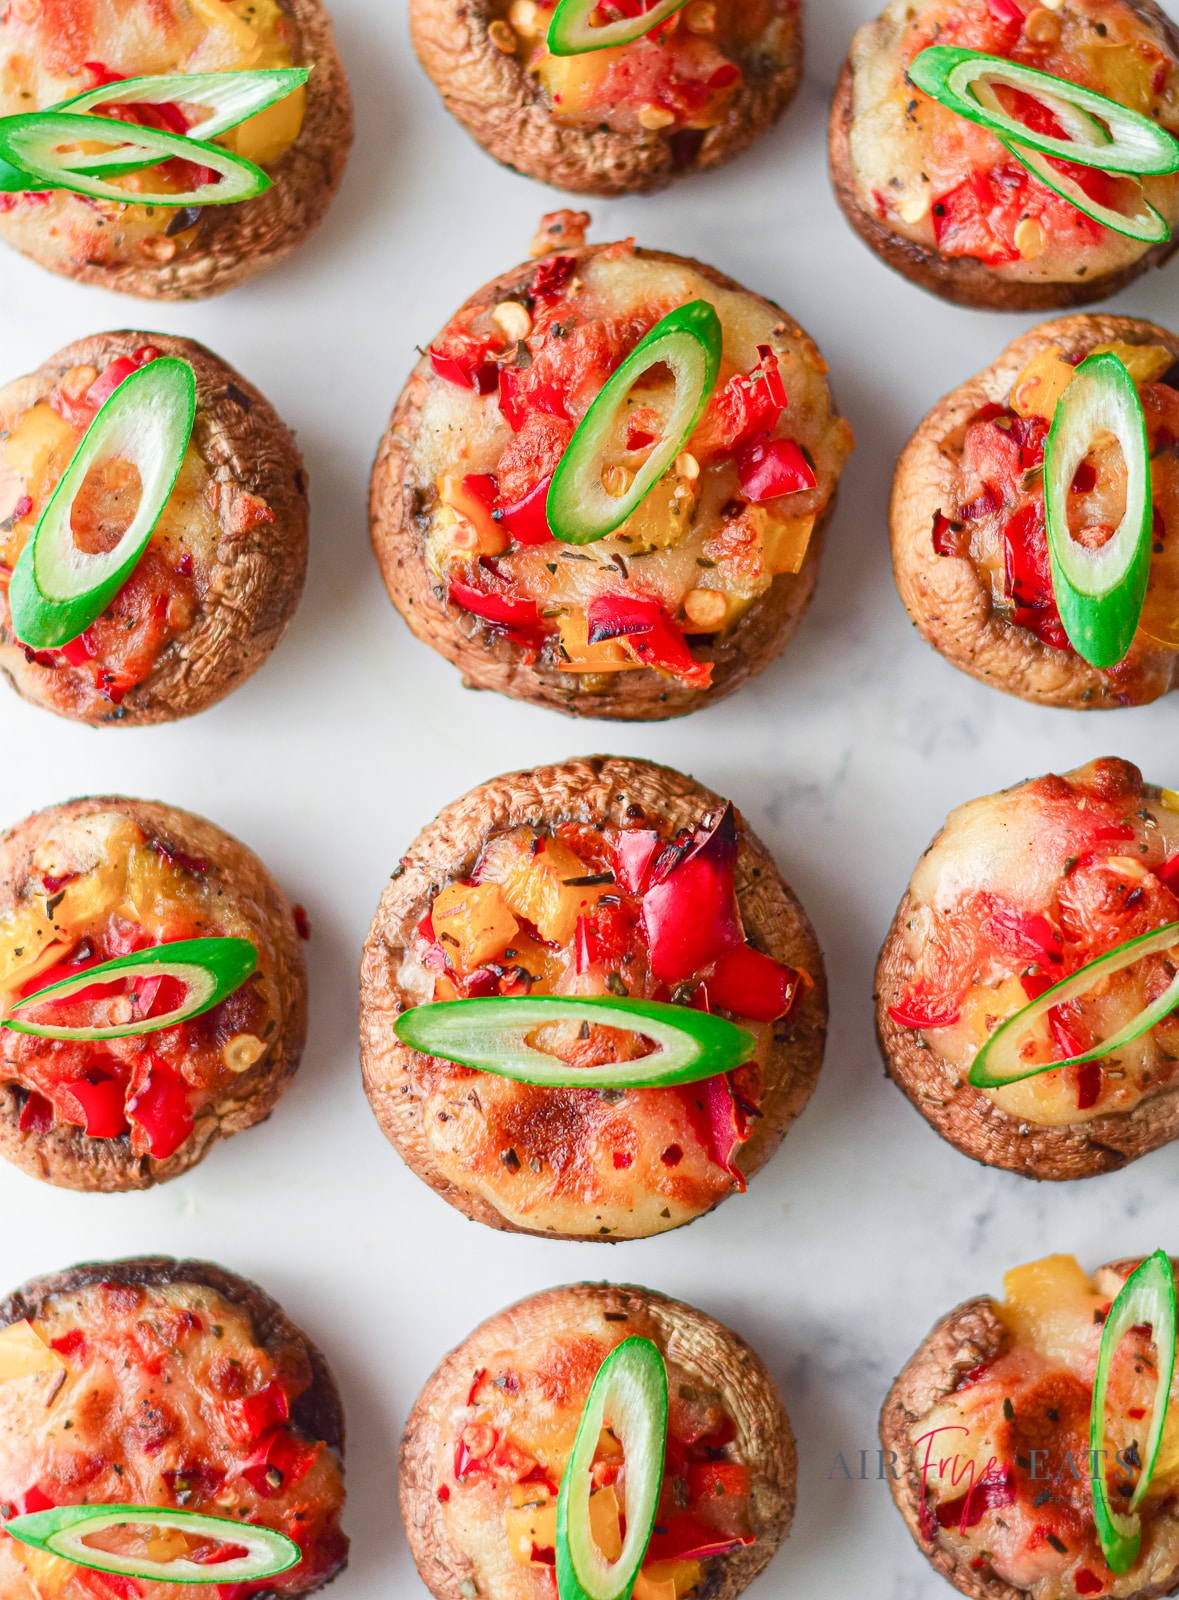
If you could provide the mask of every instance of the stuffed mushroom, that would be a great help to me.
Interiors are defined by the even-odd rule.
[[[321,221],[342,176],[352,138],[351,96],[327,15],[318,0],[119,0],[117,7],[75,0],[68,7],[20,0],[6,8],[0,38],[0,237],[54,273],[147,298],[182,300],[220,293],[277,263]],[[69,134],[76,117],[85,117],[84,155]]]
[[[645,721],[679,715],[727,695],[774,658],[794,633],[814,591],[822,536],[853,438],[832,404],[824,361],[807,335],[775,306],[699,263],[623,243],[586,247],[579,232],[586,219],[557,213],[541,227],[541,258],[503,275],[471,297],[427,350],[402,394],[378,453],[371,491],[372,541],[392,599],[416,635],[460,667],[468,684],[581,715]]]
[[[1110,757],[1067,773],[1039,778],[955,809],[917,867],[881,952],[877,973],[877,1020],[887,1071],[943,1138],[974,1159],[1040,1179],[1072,1179],[1115,1169],[1179,1136],[1179,793],[1145,784],[1136,766]]]
[[[560,1589],[571,1594],[588,1567],[598,1580],[592,1592],[632,1594],[635,1600],[734,1600],[767,1564],[790,1529],[797,1477],[793,1434],[773,1380],[758,1356],[729,1328],[688,1305],[638,1287],[582,1283],[537,1294],[487,1320],[442,1362],[415,1403],[402,1443],[400,1491],[407,1536],[423,1580],[437,1600],[460,1600],[474,1591],[490,1600],[536,1600]]]
[[[23,697],[58,714],[93,725],[159,723],[194,714],[217,702],[258,669],[281,639],[300,599],[306,569],[308,530],[307,485],[301,458],[290,431],[255,387],[205,347],[184,338],[124,331],[82,338],[0,392],[0,669]]]
[[[894,1498],[916,1543],[936,1571],[972,1600],[1076,1600],[1076,1596],[1144,1600],[1173,1593],[1179,1578],[1179,1518],[1176,1514],[1174,1262],[1161,1251],[1144,1261],[1119,1261],[1087,1274],[1072,1255],[1054,1255],[1007,1272],[1003,1301],[984,1296],[966,1301],[939,1321],[896,1380],[883,1407],[880,1430]]]
[[[213,1593],[223,1600],[264,1592],[278,1600],[311,1594],[346,1565],[349,1542],[342,1530],[344,1423],[340,1398],[324,1357],[272,1299],[253,1283],[207,1262],[150,1257],[87,1264],[32,1282],[0,1301],[0,1592],[52,1600],[198,1600]]]
[[[831,175],[837,198],[853,228],[888,265],[928,290],[961,304],[1004,310],[1034,310],[1088,303],[1108,296],[1174,252],[1179,199],[1179,29],[1154,0],[891,0],[879,18],[857,32],[832,105],[829,134]]]
[[[19,823],[0,839],[0,1154],[31,1175],[65,1188],[98,1191],[143,1189],[188,1171],[215,1142],[267,1118],[298,1064],[306,1032],[306,977],[300,935],[307,932],[303,911],[290,905],[254,853],[207,821],[167,805],[118,797],[94,797],[49,808]]]
[[[934,406],[902,453],[895,475],[890,514],[894,571],[901,598],[922,635],[955,666],[986,683],[1039,704],[1082,709],[1144,704],[1172,690],[1179,676],[1179,335],[1141,319],[1082,314],[1042,324],[1013,342],[996,362]]]
[[[444,810],[410,847],[385,890],[364,951],[360,1039],[366,1090],[383,1130],[413,1170],[466,1215],[497,1228],[559,1237],[610,1240],[648,1236],[688,1223],[734,1192],[767,1161],[811,1094],[821,1062],[826,1020],[824,965],[810,922],[763,847],[730,804],[683,775],[647,762],[597,756],[487,782]]]
[[[564,190],[613,196],[655,189],[684,173],[713,167],[732,158],[770,127],[794,97],[802,74],[802,0],[658,0],[653,4],[611,0],[483,0],[471,7],[454,0],[412,0],[410,15],[414,49],[449,110],[493,157],[513,169]]]

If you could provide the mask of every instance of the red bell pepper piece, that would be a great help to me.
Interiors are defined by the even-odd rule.
[[[256,1492],[266,1499],[289,1489],[309,1472],[320,1454],[321,1446],[296,1439],[282,1425],[263,1436],[243,1466],[241,1474]]]
[[[497,384],[498,368],[488,358],[494,342],[490,337],[477,338],[460,329],[447,329],[437,345],[429,347],[428,353],[435,372],[440,378],[484,395],[493,392]]]
[[[166,1160],[180,1148],[192,1132],[194,1122],[185,1084],[166,1062],[149,1050],[146,1054],[147,1072],[126,1105],[127,1115],[145,1136],[152,1158]],[[142,1068],[137,1066],[136,1072],[137,1080],[142,1074]]]
[[[463,609],[487,622],[527,650],[539,651],[547,636],[535,601],[477,589],[470,585],[451,579],[449,586],[449,597]]]
[[[563,396],[550,379],[534,374],[532,369],[506,366],[498,370],[498,405],[513,432],[520,432],[528,415],[534,412],[542,412],[564,420],[569,420]]]
[[[618,833],[614,848],[614,869],[616,881],[629,894],[640,897],[646,885],[648,872],[664,841],[655,830],[639,828],[627,828]],[[1175,859],[1179,868],[1179,855]]]
[[[1013,1473],[1008,1469],[1000,1476],[987,1476],[977,1483],[965,1494],[940,1504],[936,1512],[936,1522],[943,1528],[958,1527],[963,1532],[978,1524],[987,1511],[1014,1505],[1017,1497]]]
[[[553,255],[543,259],[538,263],[529,288],[530,293],[536,300],[551,301],[558,298],[576,265],[576,257],[569,255]]]
[[[756,1542],[752,1532],[729,1536],[724,1535],[690,1512],[669,1518],[666,1529],[657,1525],[649,1546],[646,1559],[652,1561],[704,1559],[731,1551]]]
[[[1078,1109],[1085,1110],[1092,1108],[1099,1098],[1102,1081],[1101,1065],[1096,1060],[1082,1064],[1077,1070],[1077,1101]]]
[[[1104,1582],[1086,1567],[1079,1567],[1074,1574],[1074,1587],[1077,1595],[1082,1597],[1098,1595],[1104,1590],[1105,1586]]]
[[[89,1138],[116,1138],[129,1130],[126,1112],[126,1086],[120,1079],[109,1075],[96,1068],[91,1068],[83,1079],[62,1082],[57,1089],[58,1098],[66,1102],[73,1101],[81,1113],[80,1122]],[[68,1118],[74,1122],[79,1122],[77,1115]]]
[[[722,1460],[706,1462],[691,1462],[687,1468],[689,1500],[694,1506],[698,1501],[729,1497],[744,1497],[749,1493],[750,1477],[748,1468],[739,1462]]]
[[[992,266],[1019,260],[1019,253],[1011,241],[1014,227],[1023,209],[1020,198],[1029,181],[1026,171],[1014,163],[1008,163],[992,172],[975,171],[955,188],[935,197],[932,206],[932,220],[939,252],[947,257],[972,257]]]
[[[237,1442],[246,1443],[253,1442],[288,1420],[290,1415],[289,1397],[281,1385],[272,1381],[256,1394],[224,1403],[218,1410],[230,1437]]]
[[[21,1112],[18,1126],[21,1132],[47,1133],[52,1129],[54,1121],[54,1109],[51,1101],[44,1096],[34,1091],[29,1093]]]
[[[771,1022],[789,1014],[798,996],[802,982],[800,972],[745,944],[733,948],[720,958],[713,975],[705,981],[710,1005],[754,1021]]]
[[[76,638],[60,647],[62,655],[69,664],[76,667],[83,667],[98,655],[98,648],[93,637],[93,629],[89,628]]]
[[[888,1007],[888,1014],[899,1026],[914,1029],[935,1029],[953,1026],[959,1019],[961,1014],[960,1007],[955,1006],[943,996],[923,997],[918,989],[911,989],[902,996],[900,1001]]]
[[[815,487],[818,479],[797,442],[787,439],[775,439],[766,441],[756,441],[746,447],[737,460],[738,473],[742,491],[748,500],[757,503]]]
[[[737,1151],[749,1136],[749,1117],[736,1097],[730,1074],[722,1074],[703,1083],[704,1106],[708,1127],[711,1154],[716,1162],[730,1177],[737,1192],[745,1192],[746,1179],[734,1159]]]
[[[86,393],[85,402],[97,411],[122,383],[137,370],[134,360],[128,356],[118,356],[109,364],[105,370],[94,382]]]
[[[1005,25],[1016,27],[1022,31],[1025,20],[1025,14],[1015,0],[988,0],[988,8],[997,21]]]
[[[1031,959],[1059,965],[1063,958],[1063,941],[1060,933],[1047,918],[1039,914],[1026,914],[1009,905],[999,905],[982,922],[981,931],[1003,953],[1017,959]]]
[[[1014,620],[1017,625],[1030,629],[1044,644],[1065,651],[1072,649],[1058,612],[1053,591],[1042,507],[1032,502],[1008,520],[1004,530],[1005,564],[1005,591],[1014,603]]]
[[[132,1579],[117,1574],[105,1573],[90,1569],[78,1569],[71,1581],[77,1584],[95,1600],[138,1600],[145,1592],[141,1584]]]
[[[762,345],[757,347],[761,363],[747,374],[735,374],[712,399],[694,445],[706,457],[721,452],[731,452],[770,434],[788,403],[777,355],[769,346]]]
[[[56,1508],[56,1502],[48,1498],[35,1483],[26,1493],[24,1497],[23,1509],[25,1514],[31,1514]]]
[[[641,902],[641,920],[647,944],[650,971],[659,981],[674,984],[691,977],[730,950],[745,943],[734,883],[734,866],[738,849],[735,813],[730,803],[705,816],[686,844],[669,847],[655,864]]]
[[[1059,979],[1041,969],[1039,972],[1030,972],[1022,974],[1020,978],[1021,985],[1029,1001],[1036,999],[1050,988]]]
[[[553,477],[550,473],[521,499],[511,504],[498,503],[493,512],[494,519],[506,529],[518,545],[538,545],[552,542],[553,536],[548,522],[546,507],[548,491]]]
[[[591,644],[618,637],[626,638],[634,655],[644,664],[675,678],[688,687],[707,688],[712,682],[712,665],[696,662],[688,649],[682,631],[655,598],[610,592],[596,597],[587,608],[588,640]]]

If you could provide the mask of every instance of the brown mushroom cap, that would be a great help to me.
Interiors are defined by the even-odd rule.
[[[204,208],[195,245],[166,263],[143,260],[117,265],[73,260],[64,268],[59,251],[27,249],[23,230],[20,248],[39,264],[78,281],[145,298],[178,301],[205,298],[223,292],[270,268],[297,247],[322,220],[343,176],[354,134],[350,87],[335,44],[331,20],[319,0],[277,0],[295,29],[292,64],[313,67],[307,86],[304,118],[297,141],[267,169],[273,186],[255,200]],[[11,233],[0,215],[0,238]]]
[[[439,1170],[422,1127],[421,1096],[412,1076],[414,1053],[400,1043],[394,1031],[397,1017],[413,1001],[398,983],[398,970],[435,895],[448,883],[472,872],[488,833],[496,830],[568,820],[618,827],[644,818],[675,830],[693,826],[720,798],[685,775],[650,762],[614,757],[590,757],[500,777],[479,786],[449,806],[415,840],[383,894],[365,945],[361,971],[361,1050],[365,1089],[381,1128],[410,1168],[463,1214],[500,1230],[525,1232],[476,1192],[456,1186]],[[776,1149],[813,1092],[822,1060],[827,1020],[827,994],[822,954],[805,911],[781,877],[768,851],[738,815],[737,893],[745,929],[768,955],[806,971],[813,981],[784,1026],[779,1024],[765,1069],[765,1087],[758,1119],[735,1161],[747,1178],[759,1171]],[[584,1239],[614,1242],[587,1225]]]
[[[613,196],[658,189],[683,173],[715,167],[739,154],[778,119],[795,95],[803,71],[802,7],[734,56],[744,78],[722,121],[687,142],[673,130],[640,130],[633,133],[566,125],[555,119],[541,85],[518,57],[505,54],[495,46],[487,30],[501,8],[492,0],[411,0],[410,19],[414,50],[449,110],[492,157],[514,170],[566,191]]]
[[[890,1490],[914,1540],[935,1570],[970,1600],[1026,1600],[1029,1591],[1015,1587],[989,1571],[973,1569],[968,1560],[937,1539],[929,1540],[921,1526],[923,1484],[920,1466],[908,1435],[912,1426],[957,1387],[963,1376],[974,1368],[993,1361],[1011,1345],[1011,1335],[998,1316],[993,1299],[983,1296],[964,1302],[939,1321],[896,1378],[885,1401],[880,1418],[880,1439],[886,1452],[894,1452],[894,1477],[890,1477]],[[1138,1589],[1126,1600],[1156,1600],[1174,1592],[1179,1572],[1173,1572],[1164,1580]],[[1118,1261],[1107,1267],[1124,1279],[1139,1261]]]
[[[756,1541],[740,1550],[704,1561],[705,1576],[698,1592],[712,1600],[734,1600],[768,1564],[790,1529],[796,1500],[797,1460],[793,1432],[774,1381],[758,1355],[736,1334],[714,1318],[686,1304],[642,1287],[584,1283],[535,1294],[488,1319],[443,1360],[419,1395],[406,1426],[400,1457],[400,1502],[408,1539],[419,1573],[436,1600],[466,1600],[472,1569],[468,1555],[452,1541],[437,1494],[439,1458],[447,1443],[442,1431],[447,1413],[470,1389],[472,1372],[499,1353],[550,1333],[556,1338],[574,1328],[580,1332],[599,1307],[604,1315],[640,1318],[646,1335],[653,1338],[670,1360],[699,1375],[701,1382],[718,1393],[736,1426],[736,1449],[752,1474],[751,1503]]]
[[[290,1420],[310,1439],[325,1442],[344,1466],[345,1426],[341,1397],[325,1357],[303,1331],[287,1317],[281,1306],[255,1283],[209,1262],[154,1256],[84,1264],[31,1281],[0,1301],[0,1329],[20,1320],[37,1318],[48,1299],[103,1283],[156,1289],[171,1285],[194,1285],[212,1290],[248,1317],[257,1346],[282,1366],[284,1354],[293,1351],[308,1361],[312,1376],[311,1386],[294,1404]],[[346,1552],[337,1566],[314,1588],[300,1591],[308,1595],[325,1586],[347,1566]]]
[[[1170,1087],[1141,1099],[1130,1111],[1098,1117],[1072,1126],[1033,1125],[1009,1114],[985,1093],[963,1079],[956,1088],[947,1062],[914,1031],[895,1022],[889,1012],[913,978],[914,966],[905,948],[904,932],[913,910],[906,891],[880,953],[875,978],[877,1036],[887,1073],[921,1114],[948,1143],[978,1162],[1041,1180],[1065,1181],[1115,1170],[1179,1137],[1179,1087]],[[1148,784],[1144,795],[1157,800],[1160,790]],[[943,836],[940,829],[929,849]]]
[[[975,308],[1023,312],[1078,306],[1106,299],[1155,266],[1165,266],[1179,248],[1179,238],[1163,240],[1126,267],[1080,280],[1034,283],[1013,281],[974,257],[948,258],[893,230],[863,203],[850,158],[849,139],[853,116],[853,74],[849,58],[842,70],[832,103],[828,132],[829,171],[835,196],[851,227],[888,266],[924,289],[954,303]],[[1179,28],[1154,0],[1124,0],[1129,9],[1161,32],[1172,54],[1179,58]]]
[[[307,476],[293,436],[264,396],[232,367],[195,340],[126,330],[85,337],[57,352],[35,372],[4,386],[3,401],[25,410],[46,399],[63,375],[76,365],[104,366],[148,343],[191,366],[196,379],[197,411],[192,440],[220,492],[217,511],[220,531],[208,589],[190,626],[166,645],[152,673],[116,706],[80,680],[68,716],[91,725],[144,725],[176,720],[209,708],[257,671],[280,641],[298,605],[306,573],[308,540]],[[0,626],[0,670],[25,699],[53,711],[60,708],[41,691],[46,669],[29,664],[23,651]],[[256,520],[260,509],[272,520]]]
[[[423,555],[430,520],[414,453],[424,401],[435,378],[428,356],[417,363],[398,401],[378,450],[371,481],[370,518],[372,542],[389,595],[415,635],[459,668],[468,687],[492,690],[574,715],[628,721],[654,721],[681,716],[726,697],[770,664],[784,649],[797,630],[814,594],[825,531],[836,504],[837,489],[816,524],[800,572],[778,576],[768,591],[751,604],[732,631],[719,640],[694,642],[695,659],[713,663],[712,687],[695,690],[644,667],[614,674],[606,688],[589,692],[556,667],[526,664],[520,649],[480,619],[440,597]],[[685,265],[722,290],[745,294],[780,317],[781,309],[703,263],[666,252],[643,250],[643,259]],[[536,268],[532,262],[504,273],[472,295],[462,310],[493,307]],[[583,260],[611,247],[595,245],[560,251]]]
[[[1005,403],[1015,380],[1034,355],[1054,345],[1078,359],[1100,344],[1121,340],[1164,345],[1179,359],[1179,335],[1143,319],[1084,313],[1043,323],[1012,342],[990,366],[940,400],[920,424],[899,458],[892,489],[890,520],[894,573],[902,601],[923,637],[952,664],[985,683],[1038,704],[1081,709],[1098,709],[1153,701],[1179,684],[1179,652],[1134,643],[1125,664],[1107,672],[1092,667],[1079,656],[1043,644],[1027,630],[1008,622],[993,611],[989,590],[968,557],[938,556],[931,545],[935,513],[952,498],[956,475],[955,460],[941,448],[985,403]]]
[[[268,1118],[299,1063],[307,1029],[307,987],[305,962],[292,907],[254,852],[207,820],[165,804],[114,796],[99,796],[71,801],[36,813],[0,835],[0,916],[12,910],[17,888],[32,871],[31,862],[40,842],[59,824],[111,809],[132,819],[150,838],[207,863],[207,878],[256,929],[261,968],[272,978],[277,1004],[277,1035],[259,1062],[237,1078],[230,1093],[198,1113],[192,1134],[175,1154],[163,1160],[132,1154],[128,1134],[116,1139],[88,1137],[81,1128],[56,1121],[48,1133],[22,1132],[19,1124],[25,1096],[12,1081],[3,1081],[4,1066],[0,1059],[0,1155],[28,1174],[59,1187],[90,1192],[120,1192],[145,1189],[177,1177],[198,1163],[217,1139],[226,1138]]]

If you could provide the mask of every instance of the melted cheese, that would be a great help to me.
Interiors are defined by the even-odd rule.
[[[933,29],[941,24],[940,43],[977,48],[978,27],[987,27],[985,0],[891,0],[880,17],[857,31],[851,49],[854,113],[850,137],[850,159],[862,206],[876,216],[883,210],[890,230],[930,250],[936,249],[930,202],[961,184],[974,169],[986,170],[1004,160],[1005,153],[995,137],[917,92],[905,81],[903,68],[918,48],[933,42]],[[1179,72],[1172,67],[1162,94],[1151,93],[1153,60],[1142,47],[1144,42],[1162,56],[1159,33],[1135,17],[1123,0],[1072,0],[1054,13],[1064,28],[1059,45],[1051,50],[1022,45],[1018,59],[1111,96],[1136,110],[1152,112],[1170,130],[1179,134]],[[1089,276],[1114,271],[1139,259],[1151,246],[1104,229],[1095,243],[1066,231],[1047,238],[1042,254],[993,267],[999,276],[1021,282],[1072,280],[1082,268]],[[1145,179],[1146,198],[1173,223],[1179,222],[1179,177]],[[1097,22],[1106,30],[1104,38],[1095,32]]]

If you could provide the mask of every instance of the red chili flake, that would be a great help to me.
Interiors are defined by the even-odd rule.
[[[194,571],[194,561],[192,553],[186,551],[181,557],[176,565],[176,569],[179,575],[186,577],[192,576]]]
[[[293,908],[293,915],[295,927],[299,938],[305,942],[311,938],[311,926],[308,914],[303,904],[296,904]]]
[[[616,1170],[621,1170],[630,1168],[633,1162],[633,1158],[630,1154],[616,1150],[613,1154],[613,1165]]]
[[[969,521],[976,520],[991,513],[997,509],[997,502],[993,493],[989,487],[985,487],[981,494],[974,500],[962,508],[961,517],[963,521]]]
[[[15,504],[12,515],[18,520],[26,516],[32,510],[33,502],[31,498],[27,495],[23,495]]]
[[[673,1143],[661,1152],[661,1161],[670,1168],[679,1164],[683,1157],[682,1147]]]
[[[969,548],[969,536],[964,537],[965,531],[963,523],[951,521],[940,509],[935,514],[932,536],[932,542],[935,553],[940,556],[963,556]]]
[[[1084,1110],[1092,1108],[1096,1103],[1100,1093],[1102,1077],[1100,1063],[1096,1061],[1083,1063],[1077,1072],[1077,1099],[1078,1109]]]
[[[162,357],[162,351],[154,345],[148,344],[135,349],[132,358],[137,366],[141,367]]]
[[[576,264],[576,258],[568,255],[556,255],[544,259],[539,263],[533,276],[529,291],[536,299],[549,300],[558,298]]]
[[[1135,1407],[1128,1409],[1127,1416],[1134,1420],[1141,1420],[1146,1416],[1146,1412],[1144,1408]]]
[[[444,1484],[439,1487],[436,1492],[436,1497],[440,1502],[445,1503],[449,1501],[450,1495],[450,1491],[448,1486]]]
[[[1082,494],[1091,492],[1097,483],[1097,474],[1095,468],[1087,461],[1082,461],[1076,470],[1070,489],[1074,493]]]
[[[52,1103],[45,1097],[35,1092],[31,1092],[22,1108],[19,1120],[19,1128],[20,1132],[48,1133],[53,1127],[55,1114]]]
[[[475,1406],[477,1393],[481,1383],[486,1373],[486,1368],[480,1367],[474,1374],[467,1398],[466,1404],[469,1406]]]
[[[1089,1596],[1101,1593],[1104,1588],[1103,1581],[1087,1568],[1082,1567],[1077,1569],[1074,1575],[1074,1586],[1077,1594],[1083,1596]]]

